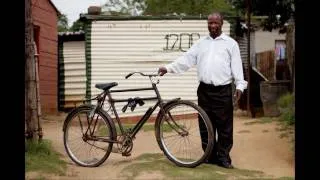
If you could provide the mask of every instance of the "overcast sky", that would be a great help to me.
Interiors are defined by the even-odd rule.
[[[82,13],[87,13],[87,10],[89,6],[100,6],[104,4],[107,0],[51,0],[59,11],[67,16],[68,20],[68,25],[71,26],[75,20],[76,21],[79,17],[81,12]]]

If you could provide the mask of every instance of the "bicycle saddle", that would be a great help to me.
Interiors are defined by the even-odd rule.
[[[110,83],[106,83],[96,84],[95,87],[99,89],[106,90],[104,91],[108,90],[113,87],[118,85],[118,83],[117,82],[114,82]]]

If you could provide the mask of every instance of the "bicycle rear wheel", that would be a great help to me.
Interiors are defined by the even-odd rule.
[[[66,119],[63,130],[63,137],[65,150],[72,161],[81,166],[88,167],[95,167],[100,165],[107,159],[111,152],[113,143],[111,142],[104,142],[101,140],[114,140],[116,136],[113,122],[102,112],[99,110],[94,114],[93,118],[89,118],[89,113],[93,110],[93,106],[87,105],[89,106],[82,106],[76,109],[70,113]],[[92,138],[96,138],[98,140],[92,140]],[[91,121],[90,127],[89,129],[89,124]]]
[[[211,152],[213,147],[213,142],[214,135],[212,126],[208,116],[199,106],[192,102],[180,100],[175,102],[171,103],[164,107],[166,115],[165,117],[162,113],[157,120],[156,125],[156,135],[157,141],[161,149],[164,153],[168,159],[175,163],[176,165],[184,167],[195,167],[201,164],[208,156]],[[201,135],[206,134],[206,138],[201,139]],[[201,131],[200,130],[200,126],[202,126]]]

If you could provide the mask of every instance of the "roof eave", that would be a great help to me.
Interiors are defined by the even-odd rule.
[[[62,15],[60,11],[58,10],[54,4],[54,2],[53,4],[51,0],[49,0],[49,2],[53,7],[57,13],[58,17],[60,15]]]

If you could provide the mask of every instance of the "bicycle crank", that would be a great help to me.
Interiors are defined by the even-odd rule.
[[[131,154],[131,152],[133,148],[133,142],[131,137],[128,136],[127,135],[122,143],[122,145],[120,151],[122,152],[122,156],[130,156]]]

